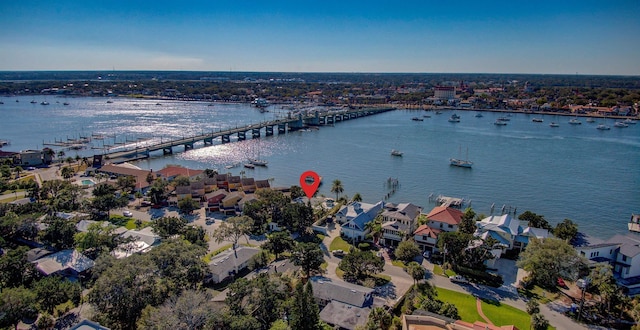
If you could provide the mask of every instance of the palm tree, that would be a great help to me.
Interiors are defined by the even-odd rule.
[[[362,195],[361,197],[360,193],[356,192],[352,198],[351,201],[354,202],[362,202]]]
[[[332,192],[336,194],[336,201],[337,201],[340,194],[343,193],[344,189],[340,180],[336,179],[335,179],[332,184],[331,192]]]
[[[24,169],[20,166],[16,166],[14,169],[14,171],[16,175],[16,179],[19,179],[20,175],[20,174],[23,170]]]
[[[424,278],[426,272],[425,271],[424,267],[421,266],[421,265],[414,261],[411,261],[407,266],[407,273],[412,277],[414,281],[414,286],[420,280]]]
[[[377,216],[371,221],[365,224],[365,229],[369,230],[374,242],[374,244],[377,244],[380,237],[382,233],[382,218],[381,213],[383,212],[379,212]]]

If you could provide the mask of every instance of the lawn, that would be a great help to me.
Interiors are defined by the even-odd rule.
[[[338,250],[342,250],[346,252],[350,250],[351,245],[345,241],[340,237],[336,237],[331,243],[329,249],[331,251]]]
[[[435,263],[433,272],[435,275],[446,276],[448,277],[456,275],[456,274],[453,270],[449,270],[443,271],[442,267],[439,265],[436,264]]]
[[[468,322],[472,323],[476,321],[484,321],[480,316],[477,311],[476,302],[476,298],[470,295],[454,291],[441,288],[436,288],[438,293],[438,299],[444,302],[448,302],[453,304],[458,308],[458,313],[462,320]],[[522,329],[528,329],[527,327]]]

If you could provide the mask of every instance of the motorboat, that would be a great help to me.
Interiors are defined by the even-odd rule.
[[[424,121],[424,119],[418,117],[414,117],[412,118],[411,119],[411,120],[416,121]]]
[[[394,156],[402,157],[403,156],[403,152],[402,152],[398,150],[394,149],[391,151],[391,155]]]
[[[494,125],[501,126],[507,125],[507,122],[506,121],[499,118],[500,119],[497,119],[494,123]]]
[[[255,168],[255,165],[248,163],[244,164],[245,169],[246,168],[253,169]]]
[[[559,124],[555,123],[556,122],[551,122],[549,126],[552,127],[559,127]]]
[[[595,122],[595,119],[591,117],[588,117],[586,120],[586,122],[591,123]]]
[[[569,124],[574,125],[580,125],[582,124],[581,121],[576,118],[573,118],[569,120]]]
[[[510,121],[510,118],[506,117],[499,117],[498,120],[503,121]]]
[[[482,118],[483,117],[482,113],[479,112],[474,116],[478,118]]]
[[[541,118],[534,118],[533,117],[532,122],[542,123],[544,120]]]
[[[448,120],[450,122],[456,122],[454,123],[460,122],[460,115],[459,117],[456,113],[452,114]]]
[[[268,162],[269,161],[257,159],[249,159],[249,163],[252,165],[257,166],[267,166]]]
[[[636,120],[630,119],[632,118],[628,118],[623,121],[623,122],[628,125],[629,124],[635,125],[637,123]]]
[[[44,105],[49,105],[49,102],[45,101],[43,101],[39,104]]]
[[[621,121],[619,121],[614,123],[614,127],[623,128],[625,128],[629,126],[625,123]]]
[[[608,125],[602,124],[598,124],[600,125],[597,125],[596,129],[601,130],[610,130],[610,127]]]

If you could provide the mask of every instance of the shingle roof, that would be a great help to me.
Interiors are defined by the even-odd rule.
[[[432,238],[437,238],[438,234],[442,231],[438,229],[434,229],[425,224],[424,224],[420,226],[414,231],[414,235],[428,236]]]
[[[358,307],[364,307],[370,305],[372,302],[372,296],[373,289],[337,280],[334,280],[322,277],[311,277],[314,296],[320,299],[330,301],[336,301]]]
[[[634,257],[640,253],[640,239],[631,236],[618,234],[609,239],[606,243],[617,243],[621,244],[620,249],[620,253],[628,257]]]
[[[324,307],[319,316],[323,321],[333,325],[338,326],[342,329],[356,329],[357,326],[364,325],[367,321],[372,308],[368,307],[362,308],[336,301],[332,301]]]
[[[445,223],[455,225],[459,225],[462,217],[464,213],[459,210],[453,208],[442,206],[436,206],[427,214],[427,218],[431,220]]]
[[[181,175],[189,177],[193,177],[199,175],[204,172],[203,170],[199,170],[191,169],[183,167],[175,166],[168,166],[156,172],[167,178],[170,178],[175,177]]]
[[[34,261],[35,266],[42,274],[49,275],[58,272],[64,271],[68,269],[72,270],[78,273],[82,272],[93,267],[94,263],[92,260],[75,250],[65,250],[46,256]]]
[[[238,266],[246,262],[255,255],[259,253],[261,249],[243,246],[236,248],[236,251],[230,250],[225,251],[212,258],[208,265],[212,273],[218,275],[222,279],[226,277],[231,272],[235,270],[236,265]]]

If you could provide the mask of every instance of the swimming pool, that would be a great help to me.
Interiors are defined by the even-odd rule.
[[[82,185],[85,186],[91,186],[95,185],[95,182],[91,180],[87,179],[85,179],[81,181]]]

